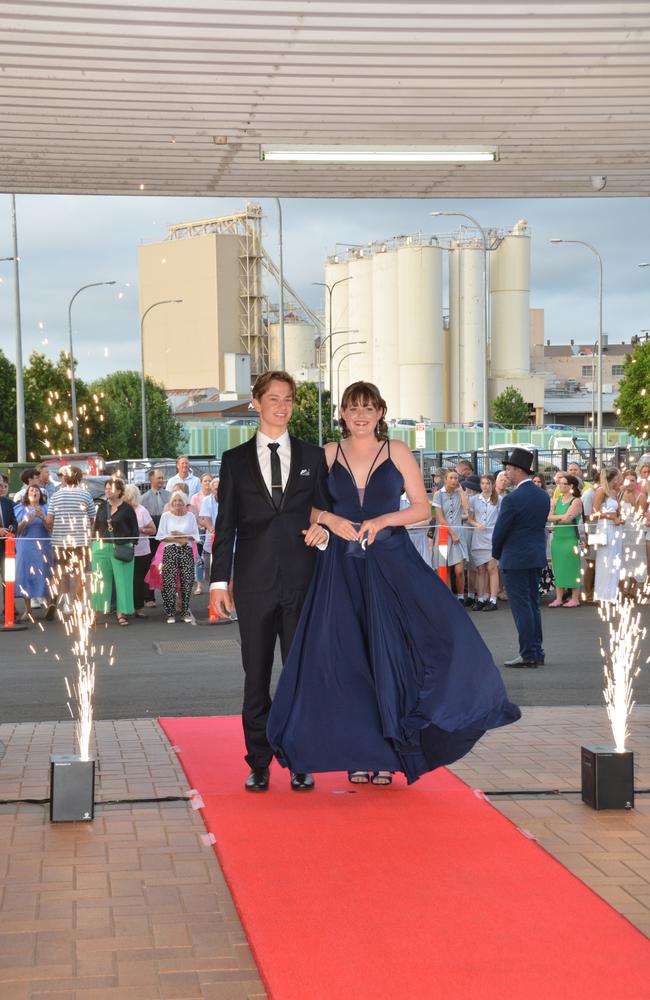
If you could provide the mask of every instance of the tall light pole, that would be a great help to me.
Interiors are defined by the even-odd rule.
[[[333,336],[332,325],[332,296],[335,287],[352,279],[352,276],[347,276],[336,281],[331,284],[324,282],[313,282],[314,285],[326,288],[328,295],[329,333],[327,339],[329,339],[329,380],[330,402],[330,428],[332,431],[334,426],[333,401],[333,384],[332,361],[332,340]]]
[[[603,270],[602,259],[598,251],[589,243],[583,240],[554,238],[550,243],[557,244],[561,243],[581,245],[590,250],[597,260],[598,268],[598,333],[597,340],[598,348],[597,371],[597,428],[596,435],[598,454],[598,461],[602,466],[603,444],[603,381],[602,377],[603,371]]]
[[[75,367],[73,348],[72,325],[72,320],[71,315],[72,305],[77,296],[85,289],[105,285],[113,285],[117,282],[113,281],[109,281],[90,283],[80,287],[73,295],[69,302],[68,309],[69,356],[70,360],[71,400],[71,411],[73,426],[73,446],[75,454],[79,452],[79,443],[78,422],[76,402]]]
[[[279,356],[279,366],[281,370],[285,369],[286,360],[284,318],[284,283],[283,260],[283,224],[281,203],[280,198],[276,197],[275,200],[277,205],[279,229],[279,332],[280,349]]]
[[[22,338],[19,275],[19,260],[17,236],[17,225],[15,195],[11,193],[12,244],[13,256],[0,258],[3,261],[12,261],[14,265],[15,338],[16,370],[16,422],[17,462],[26,463],[26,439],[22,348]]]
[[[146,396],[143,331],[145,318],[151,310],[157,306],[168,304],[178,304],[182,302],[182,298],[177,300],[160,300],[152,304],[146,309],[142,315],[140,325],[141,370],[141,415],[142,437],[142,459],[148,458],[147,430],[146,407]]]
[[[319,426],[319,443],[321,447],[323,443],[322,422],[322,390],[321,371],[323,366],[320,361],[320,353],[325,343],[330,341],[330,351],[332,342],[334,336],[352,333],[359,333],[358,329],[345,329],[331,332],[323,337],[319,338],[318,355],[319,381],[318,388]],[[331,388],[330,390],[330,399],[331,427],[333,427],[333,396]],[[332,370],[332,358],[335,351],[330,353],[330,373]]]
[[[435,211],[429,214],[436,217],[441,216],[465,218],[481,233],[483,256],[484,333],[483,384],[483,437],[484,471],[489,473],[489,388],[488,384],[489,368],[489,295],[488,272],[488,253],[487,238],[485,230],[474,217],[464,212],[450,211]]]
[[[363,354],[364,352],[355,351],[344,355],[339,361],[337,367],[337,377],[336,381],[337,389],[337,396],[338,398],[340,388],[339,384],[340,372],[340,368],[343,362],[347,360],[349,357]],[[366,341],[356,342],[359,343],[366,343]]]

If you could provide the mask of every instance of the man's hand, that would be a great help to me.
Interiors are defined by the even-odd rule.
[[[304,538],[305,544],[312,547],[324,544],[327,540],[330,534],[321,525],[314,523],[307,529],[302,531]]]
[[[210,590],[210,604],[212,611],[222,617],[229,617],[234,609],[234,602],[230,589],[215,588]]]

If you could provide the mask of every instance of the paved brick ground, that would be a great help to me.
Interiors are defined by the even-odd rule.
[[[41,805],[0,805],[0,999],[5,1000],[187,1000],[262,1000],[266,995],[212,848],[201,840],[205,832],[200,815],[183,803],[99,806],[94,823],[49,824],[47,808]],[[184,795],[188,784],[165,737],[152,720],[96,724],[96,749],[99,762],[96,800]],[[74,753],[72,723],[0,725],[0,739],[7,747],[0,765],[0,799],[46,797],[50,753]]]
[[[183,803],[166,803],[100,806],[94,823],[50,824],[44,805],[0,805],[0,999],[9,1000],[261,1000],[266,996],[214,853],[204,842],[201,816]],[[474,752],[452,769],[470,785],[489,791],[564,789],[563,797],[539,798],[516,794],[492,800],[495,805],[641,929],[650,935],[650,796],[640,796],[633,812],[593,812],[569,791],[579,788],[579,746],[586,742],[609,742],[604,709],[574,708],[526,708],[521,724],[488,734]],[[99,765],[96,800],[185,795],[186,780],[162,732],[152,720],[98,722],[94,731]],[[1,724],[0,739],[7,749],[0,763],[0,800],[48,797],[49,754],[73,752],[72,723]],[[650,789],[650,706],[635,710],[630,746],[637,752],[636,786]]]

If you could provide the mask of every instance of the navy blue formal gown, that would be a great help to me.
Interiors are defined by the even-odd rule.
[[[320,553],[295,636],[275,694],[268,725],[268,738],[280,763],[296,772],[324,772],[354,770],[403,772],[410,784],[426,772],[461,758],[488,729],[503,726],[520,719],[520,708],[509,702],[501,677],[489,651],[463,607],[414,548],[404,527],[390,527],[379,532],[374,543],[368,547],[332,535],[327,549]],[[390,457],[375,465],[364,490],[359,490],[348,468],[339,461],[339,449],[328,478],[334,512],[356,523],[398,510],[404,480]]]

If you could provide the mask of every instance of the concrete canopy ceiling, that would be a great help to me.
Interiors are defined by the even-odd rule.
[[[601,2],[389,2],[382,0],[167,0],[113,0],[103,3],[51,0],[0,0],[0,190],[22,193],[283,197],[569,197],[594,195],[589,177],[605,175],[608,183],[599,196],[646,196],[650,188],[650,5],[647,1]],[[499,149],[499,163],[467,165],[288,165],[259,161],[259,146],[264,143],[309,144],[486,146]]]

